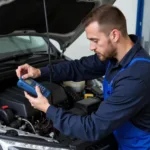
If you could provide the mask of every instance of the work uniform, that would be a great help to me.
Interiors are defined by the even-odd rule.
[[[132,150],[136,148],[136,150],[146,150],[150,149],[150,99],[149,95],[150,91],[150,57],[146,51],[142,48],[138,39],[135,35],[130,35],[131,40],[134,42],[134,45],[118,64],[116,59],[111,59],[105,62],[101,62],[97,56],[97,55],[81,58],[83,59],[53,65],[52,74],[53,81],[59,81],[72,80],[77,81],[94,79],[105,75],[104,84],[104,101],[100,105],[97,111],[87,116],[78,116],[67,113],[61,108],[57,108],[51,105],[46,112],[47,118],[53,120],[54,125],[58,130],[66,135],[68,135],[90,141],[98,140],[104,137],[113,132],[113,133],[116,138],[120,150]],[[49,66],[41,68],[41,77],[49,77],[50,73]]]

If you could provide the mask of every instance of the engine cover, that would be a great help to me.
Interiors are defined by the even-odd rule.
[[[22,117],[27,118],[31,117],[37,114],[39,111],[33,108],[27,99],[25,98],[23,90],[17,87],[18,86],[13,86],[15,87],[8,88],[3,92],[0,95],[0,106],[2,106],[6,105],[11,109],[12,109],[15,114]],[[59,103],[67,99],[67,96],[64,90],[61,86],[58,85],[53,83],[51,84],[48,83],[50,82],[46,82],[41,85],[43,85],[51,91],[54,103],[55,104]]]

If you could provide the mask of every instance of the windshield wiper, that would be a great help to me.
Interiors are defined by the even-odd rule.
[[[48,54],[47,51],[38,51],[36,52],[32,52],[20,53],[7,56],[4,57],[0,57],[0,63],[2,63],[14,60],[15,61],[17,61],[15,62],[19,61],[30,58],[31,57],[34,55],[47,55]]]

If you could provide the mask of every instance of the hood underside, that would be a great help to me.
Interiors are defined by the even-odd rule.
[[[81,22],[86,16],[90,11],[96,7],[105,3],[113,4],[115,0],[89,0],[45,0],[46,3],[47,15],[48,22],[49,36],[59,42],[62,47],[63,44],[65,48],[66,47],[76,39],[83,31],[84,30],[82,26]],[[27,34],[32,33],[33,35],[33,32],[23,32],[26,31],[33,31],[40,34],[45,34],[46,32],[46,26],[44,13],[44,9],[43,0],[1,0],[0,3],[0,35],[6,35],[14,33],[14,31],[18,31],[15,33],[23,34]]]

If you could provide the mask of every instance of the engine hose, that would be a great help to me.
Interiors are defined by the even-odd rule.
[[[30,125],[34,133],[36,134],[35,128],[34,127],[31,122],[25,119],[19,117],[18,119],[26,122]]]

